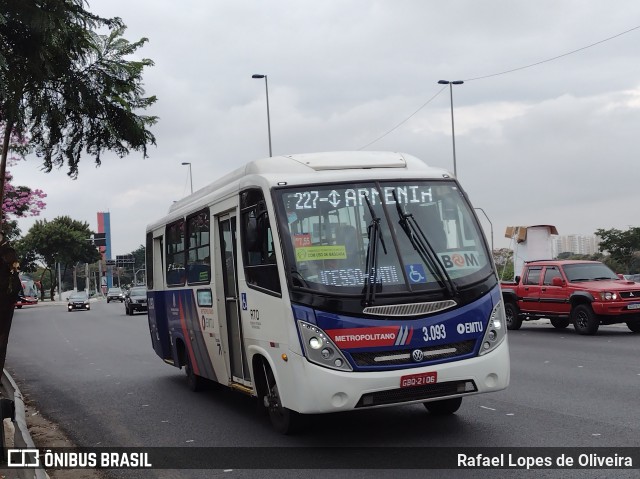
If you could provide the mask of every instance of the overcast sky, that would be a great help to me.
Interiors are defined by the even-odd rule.
[[[145,226],[165,214],[172,202],[190,193],[189,168],[180,164],[191,161],[194,191],[249,161],[269,155],[264,80],[251,79],[252,73],[268,74],[273,155],[322,151],[362,149],[402,151],[416,156],[428,164],[453,170],[449,89],[436,83],[441,79],[466,81],[453,89],[458,177],[474,205],[485,210],[493,226],[496,247],[510,245],[504,234],[507,225],[553,224],[561,234],[593,234],[596,229],[639,227],[640,179],[640,28],[572,54],[544,62],[640,26],[640,2],[633,0],[526,0],[435,0],[268,0],[90,0],[89,9],[100,16],[120,16],[127,26],[126,39],[149,38],[139,54],[156,62],[144,75],[145,93],[159,97],[150,113],[161,117],[152,130],[158,140],[146,159],[136,152],[122,159],[107,153],[98,169],[89,155],[80,162],[78,180],[70,180],[65,168],[46,174],[35,156],[10,169],[17,184],[45,190],[47,207],[39,219],[68,215],[97,229],[97,211],[111,212],[112,255],[127,254],[144,243]],[[24,235],[37,217],[19,221]],[[490,234],[489,222],[481,215],[486,234]]]

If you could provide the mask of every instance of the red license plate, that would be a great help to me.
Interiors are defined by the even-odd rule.
[[[400,379],[400,388],[420,386],[431,384],[435,384],[437,381],[437,372],[428,372],[424,373],[402,376]]]

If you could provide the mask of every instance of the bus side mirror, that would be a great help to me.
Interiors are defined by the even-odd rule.
[[[564,280],[560,277],[556,277],[552,278],[552,286],[560,286],[560,287],[564,285]]]

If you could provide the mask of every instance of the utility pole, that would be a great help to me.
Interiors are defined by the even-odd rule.
[[[58,269],[57,274],[58,272],[58,297],[59,301],[62,301],[62,293],[61,274],[61,265],[59,261],[57,264]]]

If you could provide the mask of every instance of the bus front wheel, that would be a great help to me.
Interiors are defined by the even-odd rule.
[[[268,413],[271,423],[275,430],[282,434],[289,435],[301,430],[303,417],[298,413],[282,406],[278,388],[275,378],[269,366],[263,362],[262,364],[265,383],[262,398],[262,403]]]
[[[449,415],[453,414],[460,408],[462,401],[462,397],[456,397],[458,398],[453,398],[436,401],[428,402],[423,403],[425,407],[431,414],[436,415]]]

